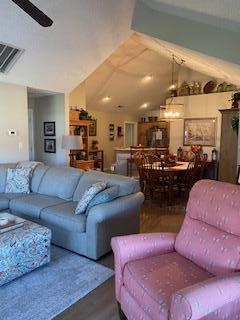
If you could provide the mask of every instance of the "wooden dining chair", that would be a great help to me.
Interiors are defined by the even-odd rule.
[[[134,163],[134,157],[135,153],[141,151],[139,152],[144,152],[144,146],[142,145],[140,146],[130,146],[130,158],[127,159],[127,176],[132,176]]]
[[[158,192],[161,196],[166,190],[167,185],[165,183],[164,167],[164,163],[157,155],[152,153],[153,152],[149,152],[145,154],[144,162],[145,160],[144,167],[145,189],[145,195],[148,196],[148,194],[152,200],[155,192]]]
[[[134,162],[136,166],[138,172],[139,178],[140,187],[142,192],[144,193],[145,187],[145,175],[144,168],[145,160],[145,156],[144,152],[140,151],[137,151],[134,155]]]
[[[183,193],[187,196],[185,197],[188,198],[190,191],[195,183],[203,178],[203,176],[208,156],[207,154],[199,155],[201,154],[196,154],[194,158],[190,161],[189,162],[188,167],[186,172],[182,177],[182,178],[179,182],[179,188],[180,192],[185,192]]]

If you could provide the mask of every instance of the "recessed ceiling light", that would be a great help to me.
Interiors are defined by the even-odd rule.
[[[102,98],[102,100],[103,102],[107,102],[111,100],[111,97],[110,96],[106,96]]]
[[[143,103],[140,107],[140,109],[144,109],[148,108],[149,104],[150,103]]]
[[[143,82],[148,82],[152,80],[153,79],[153,75],[147,75],[143,77]]]

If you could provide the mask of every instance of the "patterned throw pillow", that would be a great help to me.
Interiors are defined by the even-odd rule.
[[[84,193],[82,197],[79,201],[77,206],[75,210],[75,214],[84,214],[86,210],[88,205],[90,202],[96,195],[97,194],[105,189],[106,189],[107,185],[105,182],[97,182],[90,186]]]
[[[7,174],[6,185],[5,189],[5,193],[30,193],[30,176],[31,170],[30,168],[28,169],[8,169]]]
[[[88,206],[86,211],[86,215],[88,215],[90,210],[92,207],[102,203],[110,202],[111,201],[118,197],[119,193],[119,186],[112,186],[98,193],[90,202]]]
[[[31,169],[30,176],[32,177],[33,172],[36,167],[40,164],[41,164],[41,162],[33,161],[21,161],[17,163],[16,168],[17,169]]]

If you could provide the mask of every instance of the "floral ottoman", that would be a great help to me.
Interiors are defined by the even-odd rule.
[[[37,268],[44,265],[50,261],[50,254],[51,232],[48,228],[39,225],[26,220],[22,227],[0,234],[0,286]]]

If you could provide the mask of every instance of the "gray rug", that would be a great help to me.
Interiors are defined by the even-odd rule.
[[[92,261],[63,249],[53,246],[52,249],[52,260],[50,264],[36,270],[10,283],[0,287],[0,320],[47,320],[52,318],[86,295],[113,275],[113,271],[103,266]]]

